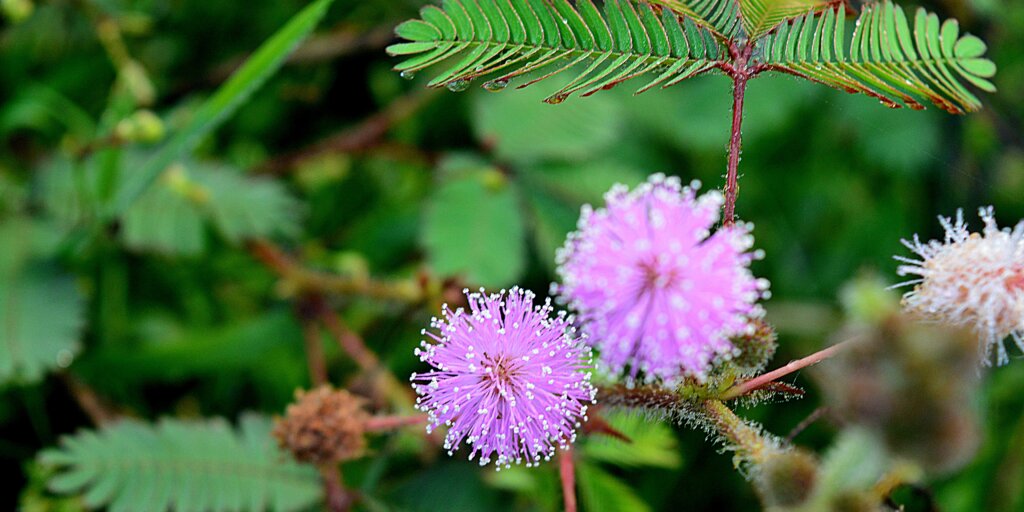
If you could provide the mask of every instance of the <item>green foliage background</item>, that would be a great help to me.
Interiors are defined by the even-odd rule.
[[[310,386],[300,327],[290,306],[295,294],[246,250],[246,240],[267,236],[296,255],[308,267],[341,276],[457,282],[494,288],[519,283],[543,293],[553,278],[554,255],[585,203],[597,203],[614,182],[636,184],[655,171],[703,181],[705,189],[722,186],[730,118],[729,80],[709,75],[633,98],[626,87],[552,106],[540,101],[563,85],[552,80],[523,91],[426,92],[426,76],[402,80],[384,51],[394,24],[417,15],[421,0],[336,1],[311,39],[213,134],[195,139],[195,154],[170,156],[177,165],[155,177],[156,184],[123,211],[110,209],[150,168],[160,144],[138,142],[104,150],[114,126],[141,107],[152,108],[171,135],[205,114],[202,103],[243,59],[307,4],[300,2],[57,0],[36,3],[28,18],[0,25],[0,469],[0,509],[78,510],[81,502],[58,497],[44,485],[54,466],[34,463],[37,453],[91,423],[69,394],[69,379],[79,381],[132,417],[163,426],[219,415],[235,425],[196,423],[221,434],[265,432],[263,417],[281,413],[296,388]],[[756,245],[767,253],[754,271],[773,282],[768,316],[781,330],[779,363],[822,347],[836,323],[838,288],[862,270],[875,270],[893,282],[900,237],[938,235],[936,216],[992,203],[1004,225],[1024,217],[1024,3],[998,0],[944,0],[925,5],[985,40],[1000,72],[981,112],[957,118],[938,111],[890,111],[873,100],[781,76],[752,80],[747,96],[738,216],[755,224]],[[637,438],[635,447],[587,442],[579,492],[584,510],[751,510],[758,506],[749,485],[699,432],[636,425],[635,418],[618,418],[617,424]],[[442,453],[411,432],[374,438],[371,456],[343,465],[346,484],[362,493],[367,510],[548,510],[561,503],[553,467],[496,473]],[[929,480],[944,510],[1022,510],[1024,496],[1024,365],[1019,361],[989,374],[981,404],[986,432],[978,458],[963,471]],[[412,351],[437,304],[414,305],[337,295],[329,302],[401,380],[418,366]],[[805,400],[740,411],[783,436],[821,403],[811,380],[797,377],[810,390]],[[332,382],[340,386],[357,381],[358,368],[326,337],[323,341]],[[382,111],[395,117],[385,132],[354,145],[350,135]],[[829,445],[836,429],[820,421],[796,438],[816,449]],[[235,448],[263,457],[264,449],[240,440]],[[119,55],[110,30],[118,33],[127,57]]]

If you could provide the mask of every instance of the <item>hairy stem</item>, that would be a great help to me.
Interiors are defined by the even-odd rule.
[[[577,503],[575,487],[575,466],[574,455],[571,448],[562,451],[558,454],[559,468],[559,473],[562,487],[564,502],[564,508],[565,512],[577,512]]]
[[[758,429],[751,426],[739,417],[727,406],[721,400],[706,400],[702,404],[705,413],[712,422],[718,432],[733,445],[733,449],[747,461],[755,463],[762,461],[766,452],[771,446]]]
[[[782,367],[749,380],[737,384],[722,394],[721,400],[726,401],[745,395],[789,374],[820,362],[833,356],[852,345],[860,338],[851,338],[814,353],[798,360],[793,361]]]
[[[724,212],[723,217],[723,226],[733,225],[735,221],[735,206],[738,194],[738,168],[741,152],[742,136],[741,127],[742,123],[744,99],[748,78],[745,74],[741,73],[734,76],[733,95],[733,112],[727,174],[726,179]]]

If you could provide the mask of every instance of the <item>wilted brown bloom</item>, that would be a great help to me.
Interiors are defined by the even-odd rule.
[[[363,408],[363,400],[344,390],[336,390],[329,386],[323,386],[309,391],[297,390],[296,402],[288,406],[285,417],[277,419],[272,433],[282,448],[291,452],[300,461],[318,464],[342,461],[359,457],[365,449],[364,431],[369,415]]]

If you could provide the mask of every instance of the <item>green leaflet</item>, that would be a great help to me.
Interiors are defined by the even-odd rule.
[[[759,60],[775,69],[787,72],[849,92],[867,94],[894,108],[905,106],[916,109],[924,108],[924,103],[932,103],[952,114],[980,110],[981,102],[966,88],[967,83],[991,93],[996,89],[989,79],[995,74],[995,64],[982,57],[986,45],[972,35],[960,36],[957,20],[947,20],[941,24],[935,14],[918,9],[911,28],[910,21],[901,8],[888,0],[874,4],[867,4],[857,20],[851,38],[847,38],[845,17],[841,11],[829,9],[821,13],[802,16],[780,26],[776,31],[759,41],[757,51]]]
[[[322,18],[333,0],[317,0],[298,13],[284,26],[259,47],[251,57],[207,100],[202,104],[190,122],[140,168],[134,171],[135,179],[128,181],[113,199],[106,213],[108,218],[121,214],[151,186],[165,169],[175,161],[191,152],[202,139],[218,127],[229,117],[264,83],[281,67],[287,57],[312,31]]]
[[[567,84],[544,100],[549,103],[560,103],[573,94],[585,96],[647,74],[654,77],[636,91],[642,93],[656,86],[667,87],[699,74],[728,67],[745,49],[754,48],[747,65],[752,76],[768,70],[781,71],[853,93],[865,93],[894,108],[904,106],[918,109],[930,102],[953,114],[979,110],[980,102],[966,86],[970,85],[992,93],[995,64],[983,57],[987,45],[974,35],[960,35],[956,20],[939,21],[937,16],[919,8],[911,26],[902,9],[888,0],[865,4],[851,36],[847,31],[847,3],[837,0],[606,0],[601,10],[590,0],[507,0],[444,0],[442,9],[430,5],[421,11],[422,19],[399,24],[396,33],[410,42],[391,45],[388,53],[408,57],[394,68],[408,78],[420,70],[444,64],[444,71],[428,84],[461,92],[476,78],[488,77],[483,87],[492,91],[504,90],[513,79],[524,79],[519,89],[562,73],[571,77]]]
[[[711,31],[718,38],[722,40],[731,40],[737,37],[741,26],[739,14],[740,3],[735,0],[649,0],[653,4],[663,6],[679,15],[691,18],[694,22]]]
[[[172,510],[179,512],[218,510],[242,511],[247,510],[302,511],[320,499],[321,489],[316,469],[293,462],[277,449],[270,435],[271,422],[263,417],[248,415],[242,417],[237,432],[222,420],[189,421],[165,419],[154,426],[133,420],[124,420],[97,431],[85,431],[63,438],[59,448],[44,451],[39,457],[40,463],[60,469],[48,483],[51,490],[61,494],[78,493],[89,508],[105,507],[112,512],[139,512]]]
[[[739,4],[742,22],[746,33],[752,39],[758,39],[784,20],[808,13],[822,10],[829,6],[833,7],[842,2],[835,0],[739,0]]]
[[[560,103],[572,94],[586,96],[634,78],[649,75],[648,81],[637,92],[643,92],[657,86],[665,87],[712,69],[727,53],[713,24],[703,17],[687,17],[687,13],[667,8],[653,9],[649,3],[632,0],[606,0],[601,10],[589,0],[580,0],[573,5],[566,0],[445,0],[441,9],[430,5],[421,11],[422,19],[408,21],[398,26],[395,33],[409,41],[389,46],[388,53],[408,57],[394,68],[408,78],[421,70],[445,63],[444,70],[430,82],[430,86],[463,91],[472,80],[486,76],[485,89],[496,91],[506,88],[512,80],[532,75],[518,87],[524,87],[562,73],[573,76],[566,85],[545,99],[549,103]],[[714,5],[733,5],[723,0],[698,2],[701,9],[693,13],[714,14],[713,20],[730,18]]]

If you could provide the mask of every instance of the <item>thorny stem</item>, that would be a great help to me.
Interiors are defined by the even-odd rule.
[[[721,400],[726,401],[745,395],[789,374],[820,362],[833,356],[855,343],[860,338],[851,338],[814,353],[798,360],[793,361],[782,367],[749,380],[737,384],[722,394]]]
[[[575,486],[575,463],[573,451],[571,447],[558,453],[559,471],[563,494],[565,512],[577,512],[577,502]]]

